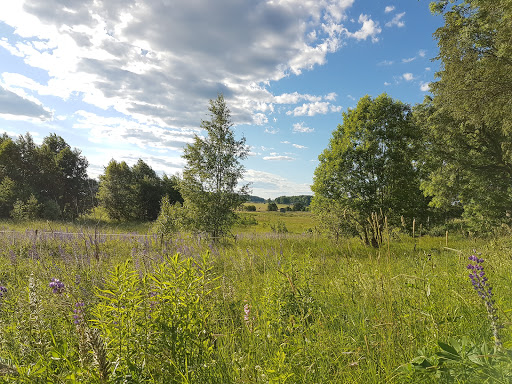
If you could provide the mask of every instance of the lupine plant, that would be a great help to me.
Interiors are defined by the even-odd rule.
[[[509,383],[512,378],[512,351],[504,349],[499,331],[503,326],[499,323],[495,301],[493,297],[493,289],[485,272],[484,267],[485,260],[481,257],[481,253],[475,252],[467,258],[470,262],[466,267],[469,272],[469,278],[474,289],[484,303],[494,340],[493,348],[488,342],[476,343],[467,336],[460,338],[450,338],[448,342],[438,341],[439,351],[433,356],[427,357],[423,351],[419,351],[419,355],[410,362],[402,367],[403,371],[410,374],[415,371],[420,376],[425,374],[433,374],[439,379],[468,383]]]

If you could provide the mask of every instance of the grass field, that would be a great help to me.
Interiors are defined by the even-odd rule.
[[[479,366],[469,351],[484,344],[492,350],[493,338],[485,303],[478,297],[468,277],[467,258],[477,249],[485,260],[485,272],[492,284],[505,350],[511,346],[511,295],[512,239],[485,239],[450,236],[446,245],[446,238],[415,238],[397,233],[379,249],[366,247],[354,238],[336,244],[320,236],[303,232],[315,224],[309,213],[254,212],[257,224],[244,227],[237,239],[216,245],[188,236],[165,240],[155,235],[146,235],[143,225],[130,228],[106,222],[95,230],[87,226],[50,223],[0,223],[0,286],[5,287],[0,299],[0,382],[53,383],[383,383],[437,382],[490,383],[510,382],[510,360],[489,352]],[[435,375],[407,364],[439,352],[453,339],[467,344],[458,361],[454,356],[453,369]],[[270,225],[281,219],[289,233],[272,232]],[[439,364],[440,354],[431,361]]]

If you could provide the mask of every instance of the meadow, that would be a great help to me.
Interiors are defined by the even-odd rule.
[[[318,233],[309,212],[250,212],[256,223],[239,226],[236,237],[215,244],[186,234],[167,238],[151,233],[148,226],[105,223],[92,227],[88,221],[77,224],[41,222],[20,223],[0,222],[0,382],[41,383],[391,383],[423,382],[510,383],[511,361],[507,352],[511,345],[511,287],[512,241],[509,237],[474,238],[453,233],[447,237],[414,237],[396,230],[385,234],[381,248],[366,247],[358,239],[344,239],[336,244]],[[503,348],[495,352],[491,323],[486,306],[472,286],[467,267],[474,249],[480,252],[489,282],[492,286]],[[424,369],[427,361],[442,369]],[[277,230],[279,221],[287,228],[287,232]]]

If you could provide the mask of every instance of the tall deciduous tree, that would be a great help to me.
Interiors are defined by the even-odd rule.
[[[502,223],[511,224],[512,188],[512,110],[511,106],[512,82],[512,3],[508,0],[470,0],[462,1],[435,1],[431,6],[434,13],[442,14],[446,23],[434,33],[438,41],[441,69],[437,74],[438,80],[430,85],[434,98],[417,107],[417,114],[426,130],[428,142],[432,149],[431,162],[439,166],[432,168],[428,178],[423,185],[425,192],[432,197],[432,205],[447,207],[459,204],[463,207],[465,216],[475,229],[488,230]]]
[[[416,158],[417,128],[412,124],[410,107],[383,94],[374,99],[368,96],[363,97],[358,103],[357,107],[343,114],[343,122],[333,133],[328,147],[319,157],[320,163],[316,169],[312,189],[315,193],[313,208],[319,215],[328,214],[328,226],[343,222],[346,227],[341,231],[357,232],[366,243],[377,245],[382,222],[376,223],[372,218],[387,216],[389,222],[399,224],[402,216],[411,222],[413,218],[425,215],[426,202],[419,188],[419,174],[414,162]],[[330,200],[335,209],[325,209]]]
[[[0,137],[0,215],[4,216],[13,209],[12,196],[15,196],[19,207],[26,203],[38,207],[37,216],[50,219],[75,217],[91,206],[92,194],[89,187],[90,181],[86,173],[88,162],[77,149],[73,149],[59,136],[52,134],[45,138],[41,146],[37,146],[30,135],[21,136],[16,140],[12,140],[5,134]]]
[[[116,220],[133,220],[133,209],[135,202],[135,198],[131,187],[132,181],[132,173],[130,168],[124,161],[118,162],[112,159],[106,168],[104,174],[100,176],[100,181],[98,193],[98,199],[100,203],[106,210],[110,218]]]
[[[210,119],[202,121],[201,126],[206,132],[206,137],[195,136],[193,143],[186,146],[183,157],[187,163],[184,169],[180,190],[193,222],[193,226],[196,231],[206,232],[215,239],[226,234],[235,222],[236,218],[235,209],[247,200],[248,185],[238,186],[245,170],[240,161],[246,158],[248,153],[244,138],[236,141],[232,126],[231,115],[223,96],[219,95],[216,100],[210,100]]]

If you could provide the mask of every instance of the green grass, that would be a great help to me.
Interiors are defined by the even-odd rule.
[[[500,318],[506,325],[501,334],[508,348],[511,344],[509,314],[512,307],[510,292],[511,239],[484,239],[450,236],[447,250],[444,238],[423,237],[415,239],[397,233],[379,249],[368,248],[355,239],[345,239],[337,245],[318,235],[302,234],[312,223],[309,213],[291,213],[256,212],[258,223],[232,241],[214,245],[191,237],[176,237],[164,242],[157,236],[104,236],[94,232],[94,228],[42,222],[29,224],[39,229],[38,235],[17,223],[5,222],[0,227],[19,231],[0,234],[0,284],[9,290],[0,301],[0,382],[62,382],[291,383],[376,383],[439,382],[434,376],[405,373],[400,368],[417,356],[419,348],[431,354],[439,350],[437,342],[467,336],[479,343],[493,341],[484,305],[473,290],[467,276],[467,258],[475,248],[482,252],[486,262],[486,272],[494,287]],[[290,232],[286,234],[274,234],[267,228],[273,220],[283,220]],[[53,293],[49,286],[51,278],[59,278],[66,286],[62,293]],[[77,302],[85,302],[79,312],[80,324],[73,324]],[[57,229],[80,234],[64,236]],[[121,228],[104,226],[111,233]],[[475,376],[471,382],[483,382]]]

